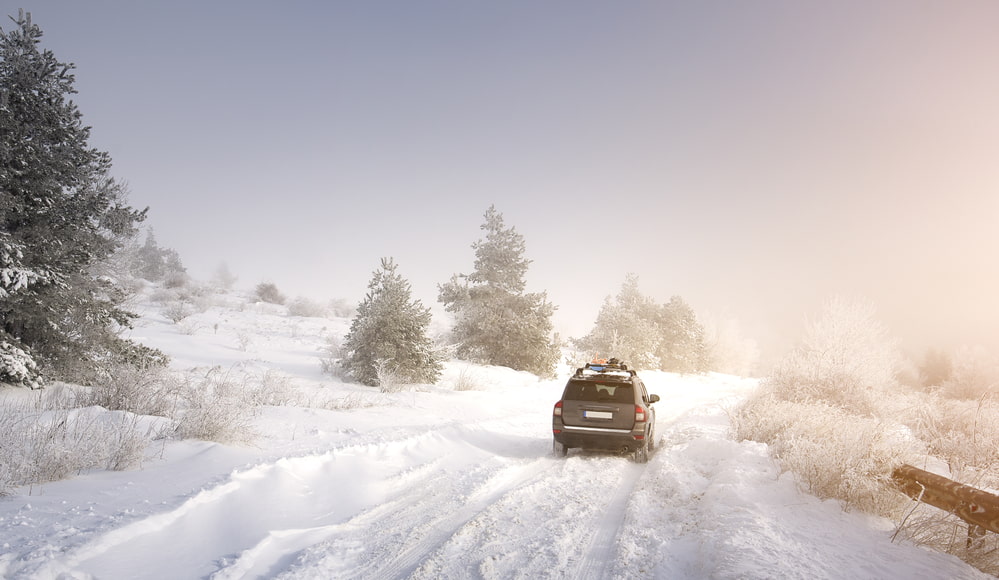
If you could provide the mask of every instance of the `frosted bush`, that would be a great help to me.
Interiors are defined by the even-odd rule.
[[[297,405],[301,401],[298,393],[293,387],[288,377],[276,371],[268,370],[258,376],[251,377],[246,384],[246,395],[250,404],[258,406],[268,405],[272,406],[287,405]]]
[[[178,300],[172,300],[163,306],[162,313],[167,319],[174,323],[178,323],[196,312],[195,308],[192,304]]]
[[[8,495],[21,486],[28,486],[59,480],[84,471],[97,469],[120,470],[131,468],[142,461],[145,449],[154,433],[141,430],[138,416],[119,412],[111,413],[96,407],[81,409],[61,408],[67,400],[63,397],[40,396],[30,403],[6,402],[0,406],[0,495]]]
[[[983,348],[969,348],[965,347],[958,350],[953,356],[951,372],[949,378],[940,385],[940,391],[944,396],[957,399],[977,399],[991,393],[999,392],[999,360]]]
[[[173,386],[164,367],[139,367],[128,365],[116,365],[106,371],[102,379],[98,380],[94,386],[82,392],[79,396],[79,404],[83,406],[95,405],[111,410],[127,411],[140,415],[169,416],[175,405]]]
[[[255,336],[250,333],[245,331],[238,331],[236,335],[236,341],[238,345],[239,350],[246,352],[252,348],[254,341],[253,336]]]
[[[311,408],[339,411],[345,411],[389,405],[394,403],[393,399],[379,392],[374,391],[352,392],[347,393],[324,391],[312,394],[303,404]]]
[[[339,362],[343,355],[342,341],[337,335],[329,335],[326,339],[324,346],[320,348],[320,360],[321,370],[323,374],[327,374],[336,378],[343,378],[344,374],[343,370]]]
[[[839,499],[852,508],[887,515],[897,514],[905,499],[888,485],[892,471],[899,465],[917,457],[918,443],[901,427],[870,418],[853,415],[835,406],[819,402],[801,402],[781,400],[770,394],[764,394],[749,401],[733,418],[733,425],[739,438],[767,443],[782,469],[793,472],[804,488],[817,497]]]
[[[776,397],[790,401],[809,402],[824,402],[858,414],[878,416],[886,400],[890,398],[897,385],[895,378],[901,360],[896,341],[888,337],[887,329],[873,318],[874,308],[868,303],[833,299],[827,302],[822,316],[811,324],[801,345],[777,365],[768,382]]]
[[[999,464],[999,402],[990,396],[979,400],[955,400],[935,395],[922,395],[920,403],[912,405],[913,413],[907,418],[907,422],[918,437],[926,443],[929,453],[947,464],[952,478],[967,484],[992,489],[999,489],[999,475],[995,472]]]
[[[182,381],[178,388],[183,405],[175,418],[177,422],[175,434],[182,439],[196,439],[226,443],[238,443],[248,441],[252,436],[251,422],[255,412],[251,398],[243,382],[239,382],[227,372],[214,368],[203,377],[195,380],[189,378]]]
[[[479,390],[480,388],[481,379],[470,365],[465,365],[454,380],[453,387],[455,391],[468,391]]]
[[[405,388],[407,381],[402,377],[396,364],[392,361],[384,359],[379,359],[375,361],[375,372],[379,389],[382,393],[399,392]]]

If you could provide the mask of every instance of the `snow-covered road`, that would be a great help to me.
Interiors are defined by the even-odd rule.
[[[558,394],[558,383],[504,386],[482,392],[414,395],[411,409],[365,409],[340,413],[353,435],[327,451],[265,461],[234,472],[166,510],[153,511],[106,531],[44,564],[35,572],[39,577],[162,578],[539,578],[601,578],[654,573],[653,561],[639,555],[656,550],[652,545],[636,551],[641,541],[660,541],[642,530],[645,507],[634,502],[636,490],[647,489],[658,472],[668,465],[670,449],[693,435],[673,428],[696,408],[722,415],[724,401],[751,386],[751,382],[727,378],[678,380],[663,374],[652,377],[651,388],[673,404],[659,404],[662,454],[643,466],[626,457],[574,451],[565,460],[550,456],[550,408]],[[407,426],[406,416],[420,418]],[[721,439],[725,429],[713,429]]]

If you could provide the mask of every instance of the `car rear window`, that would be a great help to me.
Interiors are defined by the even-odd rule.
[[[632,384],[605,382],[583,381],[571,381],[567,386],[563,395],[563,399],[597,402],[615,402],[626,403],[634,401]]]

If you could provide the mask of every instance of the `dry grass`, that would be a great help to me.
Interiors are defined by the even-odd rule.
[[[90,470],[125,470],[141,464],[147,443],[158,434],[142,430],[140,417],[125,412],[109,412],[97,407],[66,409],[66,393],[61,390],[50,391],[39,391],[38,395],[27,401],[4,401],[0,406],[0,495],[11,494],[16,487],[30,486],[58,480]]]

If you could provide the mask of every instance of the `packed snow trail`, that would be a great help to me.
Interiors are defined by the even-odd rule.
[[[556,382],[492,401],[507,400],[507,404],[465,425],[452,417],[426,424],[379,429],[322,453],[283,458],[234,471],[228,478],[196,493],[172,509],[144,517],[103,533],[44,566],[38,576],[53,578],[89,574],[97,578],[167,577],[216,578],[314,577],[383,578],[463,576],[472,569],[485,576],[508,574],[507,561],[516,553],[516,568],[529,577],[560,571],[571,576],[598,577],[615,554],[618,531],[624,525],[627,503],[645,468],[624,457],[575,451],[565,460],[550,456],[550,408],[561,388]],[[663,416],[679,410],[663,408]],[[531,547],[517,546],[528,538]]]

